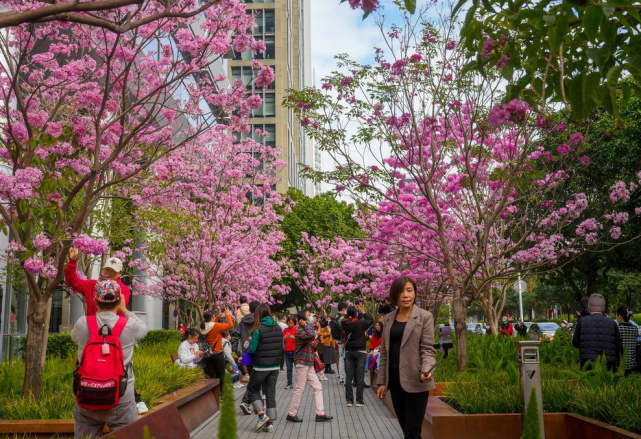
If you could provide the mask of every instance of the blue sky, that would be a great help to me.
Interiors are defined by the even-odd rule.
[[[348,53],[353,60],[364,63],[373,61],[374,47],[380,47],[383,43],[383,38],[372,15],[363,21],[361,10],[352,10],[347,2],[341,4],[339,0],[311,0],[312,66],[315,72],[316,85],[320,84],[322,77],[330,73],[335,67],[334,56],[340,53]],[[391,0],[381,0],[384,8],[381,12],[386,18],[386,23],[398,22],[401,14],[397,7],[393,5]],[[424,3],[428,0],[419,0],[419,6]]]

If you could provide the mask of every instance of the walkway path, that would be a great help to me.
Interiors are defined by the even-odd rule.
[[[403,436],[397,421],[382,403],[376,399],[375,392],[371,389],[365,389],[364,393],[365,407],[359,408],[346,406],[343,386],[338,383],[337,374],[328,375],[329,381],[323,381],[325,411],[335,417],[332,421],[316,424],[313,403],[312,390],[307,385],[298,415],[303,418],[303,423],[294,423],[286,421],[287,411],[293,390],[285,390],[286,378],[285,372],[281,372],[277,386],[278,418],[274,425],[276,430],[273,436],[262,432],[256,433],[252,430],[258,420],[255,415],[244,415],[238,407],[241,401],[245,388],[235,390],[238,426],[238,439],[252,439],[272,437],[282,439],[401,439]],[[219,414],[217,414],[191,434],[193,439],[217,439]]]

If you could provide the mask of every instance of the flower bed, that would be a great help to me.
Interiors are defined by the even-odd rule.
[[[550,428],[565,431],[566,414],[573,417],[573,425],[602,422],[605,427],[614,426],[632,433],[641,433],[641,379],[641,375],[626,377],[620,372],[616,374],[608,372],[604,363],[595,364],[592,371],[581,371],[578,359],[578,350],[573,348],[569,342],[557,340],[541,344],[541,370],[543,390],[543,403],[547,418],[554,419]],[[477,336],[471,335],[468,339],[469,369],[464,373],[457,372],[455,354],[451,352],[449,358],[440,362],[435,373],[437,388],[431,392],[432,409],[443,415],[441,419],[451,419],[457,416],[471,416],[469,423],[477,427],[484,422],[493,424],[499,416],[504,424],[514,424],[519,432],[523,405],[520,389],[516,347],[513,340],[506,337]],[[436,396],[444,398],[437,408]],[[584,437],[580,435],[571,435],[567,438]],[[553,427],[561,421],[562,427]],[[426,418],[430,417],[430,406]],[[619,437],[641,437],[624,435]],[[462,417],[460,423],[465,424]]]
[[[21,398],[24,364],[20,361],[9,363],[0,363],[0,419],[5,420],[72,419],[75,401],[72,391],[73,372],[75,368],[76,357],[63,358],[50,357],[45,364],[42,393],[39,400]],[[202,376],[200,369],[180,368],[170,363],[170,355],[177,352],[178,342],[148,345],[134,349],[135,387],[149,407],[153,407],[160,397],[197,382]]]

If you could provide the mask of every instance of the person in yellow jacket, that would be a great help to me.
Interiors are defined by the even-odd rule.
[[[336,361],[336,351],[333,338],[332,338],[328,320],[324,315],[320,320],[320,327],[319,332],[321,343],[323,346],[323,353],[322,358],[325,368],[324,372],[327,374],[332,374],[336,373],[332,370],[332,366]]]

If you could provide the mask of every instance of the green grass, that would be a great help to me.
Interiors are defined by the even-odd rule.
[[[75,368],[75,358],[64,359],[52,357],[47,360],[44,371],[42,396],[39,400],[23,399],[21,395],[24,372],[24,364],[20,361],[9,363],[0,363],[0,419],[7,420],[36,419],[72,419],[75,400],[72,390],[73,372]],[[170,362],[170,354],[176,354],[179,343],[170,343],[150,345],[135,349],[134,356],[135,387],[149,407],[154,407],[158,398],[194,383],[202,377],[200,368],[190,369],[177,367]]]
[[[541,344],[541,367],[544,412],[572,412],[591,418],[637,433],[641,433],[641,375],[624,376],[621,368],[617,374],[608,371],[604,359],[594,364],[590,371],[581,371],[577,351],[568,341],[555,341]],[[438,382],[455,382],[460,383],[445,389],[445,400],[463,414],[523,413],[523,402],[518,377],[517,351],[512,340],[506,338],[480,337],[470,336],[468,340],[470,368],[464,373],[457,373],[454,352],[438,365],[435,377]],[[578,383],[567,381],[576,379]]]

